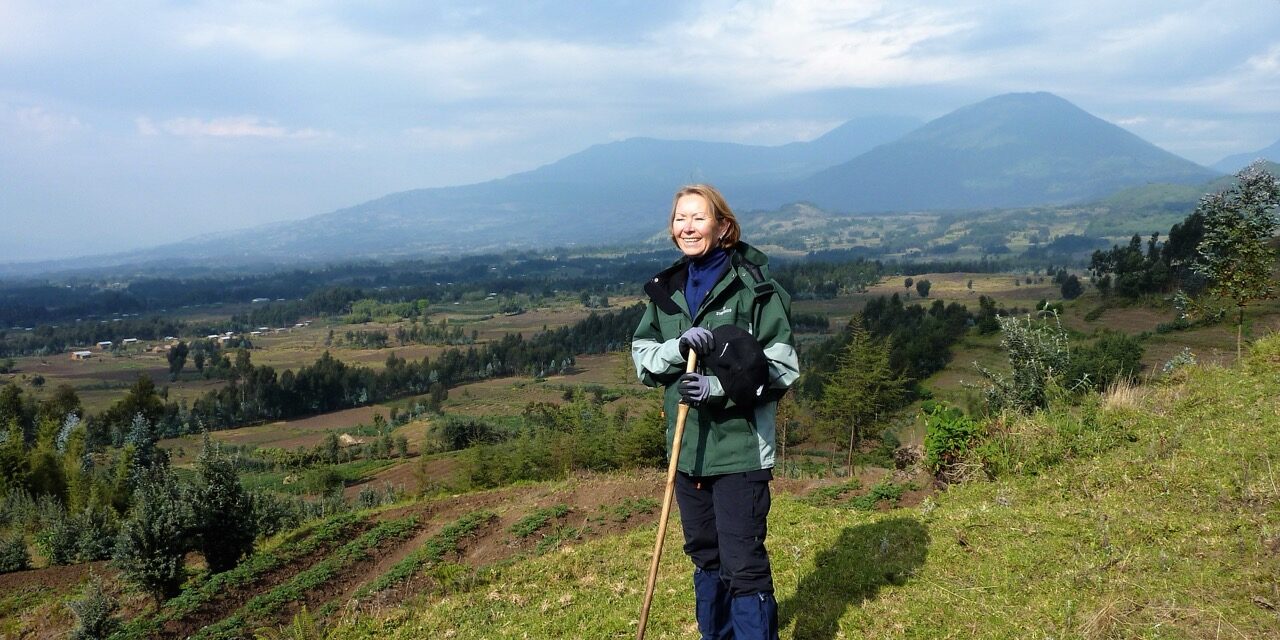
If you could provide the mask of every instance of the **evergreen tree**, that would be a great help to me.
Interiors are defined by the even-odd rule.
[[[0,433],[0,497],[17,491],[27,489],[29,465],[22,429],[16,417],[8,421],[7,429]]]
[[[915,286],[917,293],[923,298],[928,297],[931,287],[931,281],[927,279],[923,279],[916,281]]]
[[[243,489],[236,474],[235,465],[209,439],[206,432],[202,450],[198,459],[198,479],[193,494],[193,520],[192,537],[196,547],[205,558],[211,573],[218,573],[233,568],[243,556],[252,553],[257,530],[251,496]]]
[[[77,618],[77,624],[69,636],[69,640],[104,640],[113,634],[119,623],[114,614],[119,610],[119,603],[105,592],[101,578],[91,570],[89,583],[82,599],[72,601],[67,604]]]
[[[133,497],[135,504],[117,539],[114,560],[124,576],[151,596],[159,608],[167,599],[178,594],[185,575],[184,555],[189,550],[188,535],[191,518],[189,502],[172,472],[165,465],[147,468],[139,478]]]
[[[16,530],[7,535],[0,534],[0,574],[30,569],[31,560],[24,537],[21,530]]]
[[[829,433],[848,433],[848,463],[851,469],[853,452],[870,426],[887,411],[895,407],[905,393],[906,380],[894,372],[889,363],[890,351],[887,343],[873,339],[869,331],[864,328],[860,317],[855,316],[850,323],[850,339],[838,357],[835,369],[827,376],[818,413]]]

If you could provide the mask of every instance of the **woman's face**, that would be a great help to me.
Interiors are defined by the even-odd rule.
[[[696,258],[708,253],[718,244],[720,229],[705,198],[696,194],[687,194],[677,200],[672,221],[672,232],[681,251],[690,258]]]

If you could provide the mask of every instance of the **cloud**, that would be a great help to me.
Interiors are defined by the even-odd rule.
[[[898,3],[876,2],[851,3],[811,1],[742,3],[726,7],[713,3],[692,21],[675,23],[652,39],[662,67],[684,76],[696,76],[711,84],[731,84],[739,91],[791,92],[854,87],[880,87],[955,81],[979,72],[977,68],[957,64],[955,55],[930,53],[928,44],[971,29],[974,23],[951,11],[940,9],[900,9]]]
[[[1250,71],[1258,74],[1276,77],[1280,77],[1280,44],[1276,44],[1271,46],[1269,50],[1260,54],[1250,57],[1245,64],[1245,68]]]
[[[513,128],[489,126],[473,127],[416,126],[405,129],[404,134],[414,144],[430,148],[457,150],[491,146],[497,143],[508,142],[521,133]]]
[[[17,105],[0,102],[0,126],[16,134],[39,139],[62,138],[85,131],[90,128],[76,116],[38,105]]]
[[[64,114],[55,113],[40,107],[28,107],[17,109],[14,113],[14,119],[20,127],[36,133],[48,135],[57,135],[76,132],[82,130],[86,127],[77,117]]]
[[[254,116],[236,116],[207,119],[181,117],[155,122],[147,117],[139,117],[135,119],[137,132],[145,136],[155,136],[165,134],[179,137],[250,138],[269,138],[310,139],[328,136],[332,134],[309,128],[290,130],[273,122]]]

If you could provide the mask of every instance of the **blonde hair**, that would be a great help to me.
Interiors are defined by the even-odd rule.
[[[741,234],[740,226],[734,214],[722,194],[713,186],[706,184],[692,184],[680,188],[674,195],[668,223],[668,231],[673,243],[679,246],[679,241],[672,228],[676,212],[676,207],[680,198],[690,195],[698,195],[705,199],[718,226],[723,227],[718,246],[727,249],[731,248],[739,242]]]

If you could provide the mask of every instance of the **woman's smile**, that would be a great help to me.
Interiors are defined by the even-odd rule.
[[[672,221],[672,233],[677,239],[680,250],[691,258],[696,258],[711,252],[719,238],[719,226],[709,211],[710,207],[705,198],[696,194],[688,194],[678,199]]]

